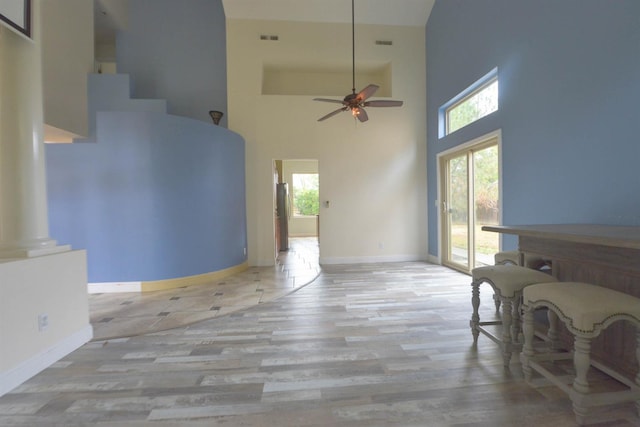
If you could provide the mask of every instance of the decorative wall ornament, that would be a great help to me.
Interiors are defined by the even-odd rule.
[[[210,110],[212,111],[209,111],[209,115],[210,115],[215,125],[219,125],[219,123],[223,115],[223,112],[214,110]]]

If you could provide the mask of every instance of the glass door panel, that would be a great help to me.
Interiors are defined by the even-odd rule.
[[[494,264],[493,255],[499,251],[499,233],[482,231],[482,225],[499,225],[499,185],[498,162],[498,145],[493,145],[486,148],[472,152],[473,166],[473,199],[475,219],[474,230],[474,252],[475,266],[489,265]]]
[[[468,177],[468,159],[466,154],[448,160],[448,167],[449,173],[448,180],[449,184],[448,195],[448,205],[447,207],[448,219],[449,252],[448,257],[451,262],[458,264],[466,269],[469,267],[469,234],[468,225],[469,213],[468,202],[469,198]]]

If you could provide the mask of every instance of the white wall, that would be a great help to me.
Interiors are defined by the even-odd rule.
[[[272,163],[274,159],[319,159],[320,201],[329,201],[329,207],[321,206],[320,259],[325,263],[426,259],[426,217],[425,40],[423,27],[356,26],[356,53],[358,64],[392,64],[392,98],[406,101],[402,108],[369,108],[369,122],[357,125],[347,112],[318,123],[318,118],[340,105],[316,102],[306,95],[261,95],[263,62],[272,66],[282,63],[289,68],[332,69],[348,67],[351,60],[351,25],[238,20],[227,20],[227,57],[229,128],[241,134],[246,140],[247,197],[249,261],[251,265],[272,265],[274,261]],[[326,93],[326,82],[315,83],[310,78],[309,85],[318,85],[318,96],[335,95],[337,100],[350,92],[350,84],[339,93]],[[260,34],[279,35],[279,41],[260,41]],[[374,40],[393,40],[393,46],[377,46]],[[355,81],[358,90],[371,82]]]
[[[45,141],[70,142],[74,136],[87,136],[88,128],[87,103],[87,75],[93,71],[94,61],[94,33],[93,1],[81,0],[42,1],[42,56],[44,103]]]
[[[57,254],[25,259],[0,262],[0,396],[13,388],[91,339],[92,329],[89,320],[87,289],[86,256],[85,251],[70,251]],[[41,313],[48,315],[48,326],[40,332],[38,325],[38,317]]]

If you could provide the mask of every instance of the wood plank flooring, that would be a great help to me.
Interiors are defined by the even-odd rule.
[[[423,263],[389,263],[324,267],[317,280],[293,293],[273,301],[184,327],[139,336],[89,343],[0,399],[0,426],[267,426],[271,427],[362,426],[575,426],[570,402],[560,391],[540,381],[533,387],[524,383],[516,357],[508,370],[503,368],[498,346],[483,337],[474,349],[468,323],[471,313],[469,277],[440,266]],[[633,405],[622,405],[593,416],[594,425],[614,427],[639,426]],[[483,320],[494,315],[493,302],[487,289],[481,289]]]
[[[231,313],[259,304],[279,298],[301,287],[315,279],[321,270],[318,261],[318,244],[316,237],[290,238],[290,251],[280,252],[275,267],[252,267],[243,272],[206,284],[182,287],[163,291],[136,293],[106,293],[89,295],[90,317],[95,340],[103,340],[155,332],[184,326]]]

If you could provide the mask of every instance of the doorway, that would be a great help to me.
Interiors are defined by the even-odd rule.
[[[496,131],[450,150],[439,155],[439,180],[440,202],[441,260],[443,264],[469,274],[473,268],[494,263],[493,255],[500,250],[499,233],[482,231],[482,225],[498,225],[501,220],[500,196],[501,192],[500,175],[500,132]]]
[[[314,239],[317,245],[319,233],[319,185],[320,181],[318,159],[284,159],[274,161],[274,215],[276,250],[276,259],[280,252],[288,250],[290,245],[290,239],[297,238]]]

